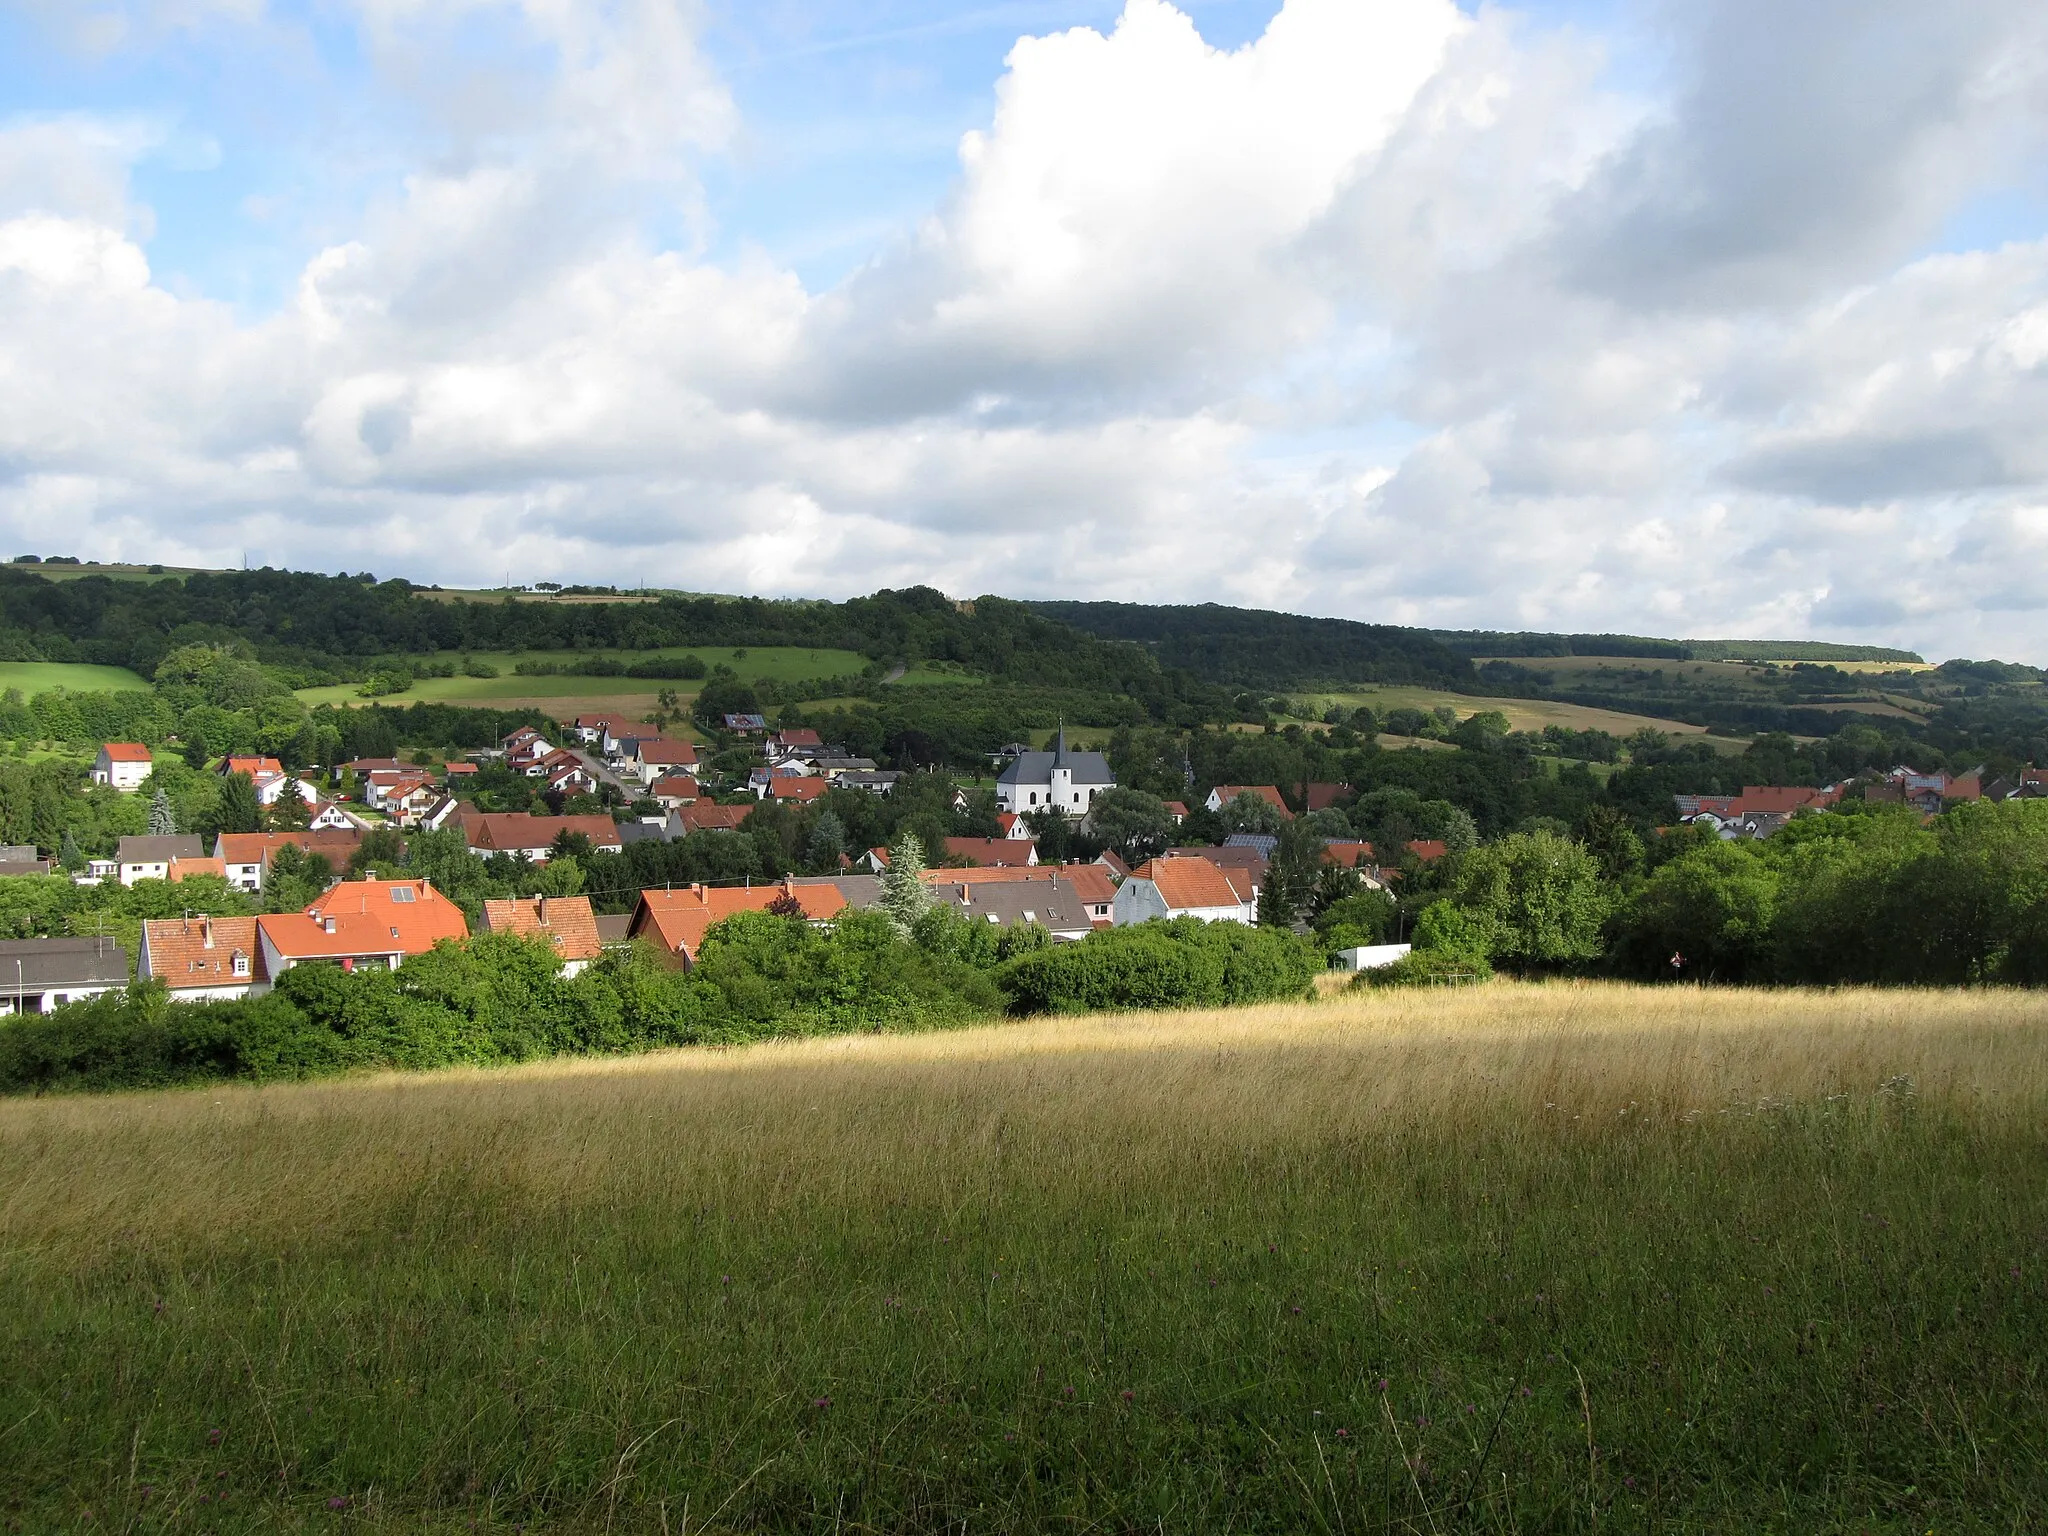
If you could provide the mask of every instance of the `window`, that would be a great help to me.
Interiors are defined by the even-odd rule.
[[[238,977],[247,977],[250,972],[250,958],[245,954],[238,952],[232,958],[232,973]]]
[[[415,900],[416,894],[414,890],[409,887],[393,887],[390,891],[390,899],[395,903],[410,903]]]

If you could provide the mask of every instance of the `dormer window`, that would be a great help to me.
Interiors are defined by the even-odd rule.
[[[237,951],[232,958],[232,974],[237,977],[247,977],[250,973],[250,957],[245,953]]]

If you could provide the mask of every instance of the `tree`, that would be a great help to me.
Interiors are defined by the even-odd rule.
[[[834,811],[827,809],[820,812],[813,824],[806,845],[806,860],[812,868],[829,872],[838,869],[840,860],[847,850],[847,834],[845,824]]]
[[[256,832],[261,826],[261,811],[252,777],[243,771],[227,775],[222,783],[216,821],[219,831],[230,833]]]
[[[182,747],[182,756],[187,765],[197,771],[204,769],[211,755],[207,738],[202,731],[195,729],[188,733]]]
[[[149,815],[148,834],[153,837],[163,837],[176,835],[176,822],[168,795],[163,787],[158,786],[152,799]]]
[[[1592,855],[1579,843],[1546,831],[1515,834],[1465,855],[1457,872],[1456,897],[1460,907],[1487,927],[1491,955],[1524,970],[1553,969],[1595,958],[1602,953],[1601,929],[1609,909],[1609,898]]]
[[[63,832],[58,860],[59,865],[68,872],[75,874],[85,869],[87,865],[85,857],[79,848],[71,829],[67,827]]]
[[[1645,979],[1696,979],[1736,982],[1767,979],[1771,975],[1773,928],[1778,884],[1775,871],[1750,849],[1716,839],[1662,866],[1614,920],[1616,961],[1627,971]]]
[[[1227,829],[1234,833],[1278,834],[1286,822],[1286,818],[1277,806],[1246,789],[1221,808],[1220,814]]]
[[[270,808],[266,820],[271,828],[277,830],[304,830],[310,826],[312,810],[304,795],[300,780],[295,777],[287,780],[279,797]]]
[[[1133,867],[1169,847],[1176,829],[1173,817],[1159,797],[1134,788],[1114,787],[1097,795],[1089,812],[1088,822],[1095,835]]]
[[[904,831],[890,847],[888,863],[881,877],[880,906],[900,934],[909,937],[932,906],[931,893],[921,879],[925,866],[924,850],[914,834]]]
[[[1627,813],[1616,807],[1607,805],[1589,806],[1579,822],[1579,838],[1594,858],[1604,878],[1616,883],[1641,872],[1645,856],[1644,846]]]

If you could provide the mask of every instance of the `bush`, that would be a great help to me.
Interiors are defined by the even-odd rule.
[[[1210,1006],[1300,997],[1324,966],[1319,946],[1274,929],[1180,918],[1100,931],[1081,941],[1039,950],[1008,961],[996,975],[1015,1013],[1029,1013]]]

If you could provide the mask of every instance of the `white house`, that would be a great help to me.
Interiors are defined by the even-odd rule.
[[[256,917],[188,916],[184,918],[144,921],[137,975],[162,981],[176,1000],[189,1002],[231,1000],[268,990],[270,978],[264,968]]]
[[[1158,858],[1143,865],[1118,886],[1112,907],[1112,922],[1119,927],[1158,918],[1193,917],[1206,921],[1256,922],[1256,889],[1246,880],[1242,889],[1233,883],[1224,870],[1204,858]]]
[[[1392,964],[1408,955],[1412,949],[1411,944],[1397,944],[1356,947],[1337,951],[1333,957],[1333,968],[1354,971],[1378,969]]]
[[[124,988],[128,978],[126,953],[114,939],[85,937],[0,941],[0,1015],[40,1014],[67,1003],[79,1001]]]
[[[130,887],[142,879],[168,879],[173,859],[202,859],[207,856],[201,839],[193,834],[172,836],[125,836],[120,839],[117,854],[118,877],[121,886]]]
[[[109,743],[102,746],[91,772],[92,782],[124,792],[132,792],[140,788],[153,769],[152,753],[147,746],[135,743]]]
[[[1087,814],[1097,794],[1115,785],[1114,777],[1102,754],[1068,750],[1062,726],[1052,752],[1027,751],[1012,759],[1002,770],[997,779],[997,797],[1002,811],[1016,813],[1055,808],[1077,817]]]

